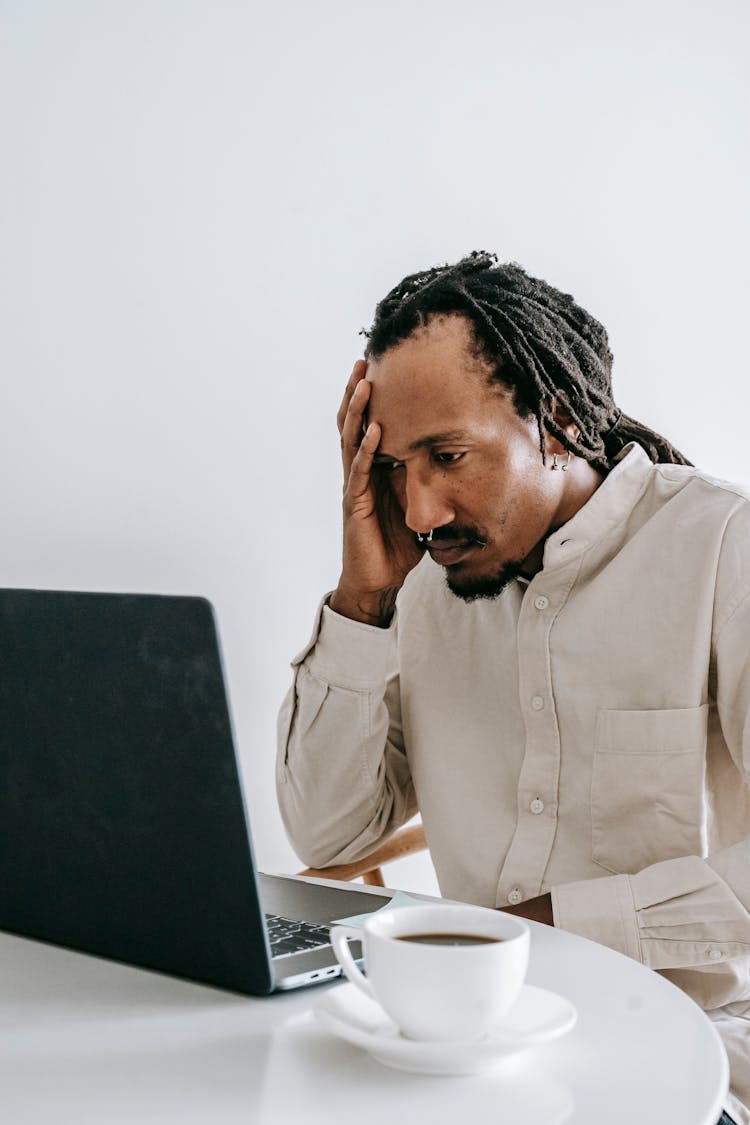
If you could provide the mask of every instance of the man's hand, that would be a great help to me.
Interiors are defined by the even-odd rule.
[[[363,427],[372,385],[365,379],[367,362],[360,359],[355,365],[344,394],[337,418],[341,442],[344,477],[343,515],[343,564],[338,586],[329,602],[330,608],[347,617],[386,628],[392,618],[396,595],[409,571],[418,563],[422,555],[414,534],[406,527],[403,515],[385,475],[388,470],[378,468],[372,463],[381,438],[380,426],[373,422]]]
[[[549,893],[530,899],[516,906],[507,906],[502,908],[504,912],[516,915],[531,920],[554,926],[551,895]]]

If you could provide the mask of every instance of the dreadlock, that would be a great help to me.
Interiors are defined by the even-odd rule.
[[[367,358],[378,358],[438,315],[460,314],[471,321],[478,351],[494,368],[491,379],[512,389],[515,406],[523,416],[536,418],[542,457],[545,457],[545,431],[557,437],[564,446],[606,474],[622,448],[630,441],[639,442],[653,462],[691,464],[667,439],[617,409],[612,393],[611,371],[613,359],[604,327],[569,296],[530,276],[516,263],[498,265],[496,254],[476,251],[453,265],[439,266],[407,276],[377,306],[366,349]],[[555,420],[554,411],[561,408],[578,428],[580,437],[571,438]]]

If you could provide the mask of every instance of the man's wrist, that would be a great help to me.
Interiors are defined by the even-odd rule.
[[[551,926],[555,925],[552,906],[551,894],[549,893],[527,900],[515,906],[508,906],[502,907],[502,911],[531,920],[543,923]]]
[[[388,628],[393,618],[398,588],[392,587],[373,594],[363,595],[352,594],[338,587],[330,596],[328,606],[335,613],[356,621],[381,628]]]

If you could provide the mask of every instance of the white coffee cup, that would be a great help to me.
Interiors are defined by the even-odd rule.
[[[513,915],[471,905],[429,904],[382,910],[368,917],[362,929],[340,924],[331,928],[332,947],[349,981],[380,1004],[406,1038],[433,1041],[472,1041],[488,1033],[504,1016],[518,996],[524,980],[528,963],[530,936],[528,924]],[[359,970],[349,949],[349,940],[362,941],[367,978]],[[465,944],[438,943],[436,935],[481,939]]]

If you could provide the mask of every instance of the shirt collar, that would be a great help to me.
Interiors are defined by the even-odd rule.
[[[654,466],[643,448],[634,441],[625,446],[616,459],[614,467],[589,499],[570,520],[551,535],[545,545],[543,567],[550,567],[561,561],[567,561],[627,518],[645,487]]]

